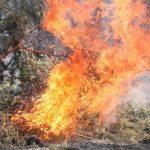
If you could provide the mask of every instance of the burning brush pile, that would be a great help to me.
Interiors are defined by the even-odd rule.
[[[49,75],[48,82],[47,80],[48,87],[41,97],[35,101],[32,108],[27,108],[23,110],[18,110],[11,119],[14,124],[21,127],[24,130],[37,135],[41,140],[52,141],[63,137],[67,138],[75,136],[80,129],[82,123],[83,128],[93,130],[91,126],[90,116],[94,116],[101,124],[108,126],[115,122],[118,114],[123,105],[129,102],[129,99],[125,98],[129,91],[130,91],[132,82],[139,76],[150,70],[150,20],[147,5],[141,0],[111,0],[113,1],[105,0],[46,0],[47,8],[42,25],[44,29],[52,33],[61,40],[64,46],[69,47],[72,52],[67,60],[65,60],[54,66]]]

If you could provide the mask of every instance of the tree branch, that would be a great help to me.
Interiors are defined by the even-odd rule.
[[[19,49],[20,45],[19,45],[15,47],[1,55],[0,56],[0,60],[8,55],[13,52]]]
[[[52,57],[53,54],[47,51],[42,51],[34,50],[29,48],[23,47],[21,47],[22,50],[29,51],[35,53],[47,55],[51,55]],[[53,45],[49,48],[51,49],[55,47],[55,45]]]
[[[51,55],[52,57],[53,54],[49,52],[45,51],[32,50],[32,49],[21,46],[23,45],[19,45],[15,47],[1,55],[0,56],[0,61],[3,57],[4,58],[11,53],[18,50],[24,50],[29,51],[35,53],[47,55]],[[55,45],[53,45],[49,48],[51,49],[55,47]]]

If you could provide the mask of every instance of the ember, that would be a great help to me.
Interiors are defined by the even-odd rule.
[[[48,9],[45,13],[43,28],[59,37],[63,43],[63,44],[72,49],[73,53],[67,60],[55,66],[50,73],[48,81],[48,88],[38,101],[37,99],[30,112],[19,110],[12,118],[12,120],[15,124],[19,124],[23,123],[22,127],[26,130],[31,131],[37,130],[40,137],[45,140],[49,139],[53,135],[51,134],[58,136],[62,134],[68,137],[76,132],[78,119],[82,117],[85,112],[93,114],[98,113],[101,121],[107,124],[115,120],[115,115],[122,104],[126,103],[122,98],[129,90],[131,81],[135,79],[139,75],[150,69],[150,38],[149,29],[145,28],[144,26],[149,24],[150,19],[146,15],[147,11],[146,7],[141,0],[131,1],[133,0],[114,0],[109,4],[101,0],[64,0],[46,0]]]

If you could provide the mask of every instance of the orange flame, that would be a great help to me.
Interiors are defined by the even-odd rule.
[[[18,111],[18,113],[12,117],[12,121],[17,124],[18,124],[24,121],[23,128],[30,130],[28,131],[38,130],[38,135],[44,139],[49,139],[53,134],[58,136],[63,133],[67,136],[75,131],[78,120],[83,114],[84,112],[99,113],[105,123],[111,122],[113,113],[115,115],[118,106],[124,103],[122,98],[127,92],[129,90],[131,81],[141,74],[150,69],[150,42],[149,25],[149,19],[147,16],[147,9],[145,4],[140,0],[135,0],[134,2],[131,0],[113,0],[110,5],[106,1],[94,0],[46,0],[48,9],[45,15],[43,27],[50,32],[52,32],[61,39],[63,43],[72,49],[74,53],[68,60],[57,65],[54,68],[50,73],[48,81],[48,88],[41,98],[35,102],[30,112],[24,111]]]

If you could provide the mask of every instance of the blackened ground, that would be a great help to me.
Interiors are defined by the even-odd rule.
[[[65,146],[61,145],[49,145],[48,147],[38,148],[39,147],[33,148],[17,148],[9,149],[5,148],[7,149],[1,149],[4,150],[150,150],[150,144],[141,144],[125,145],[120,145],[102,144],[98,145],[100,144],[84,144],[80,145],[79,144],[70,146],[64,145]]]

